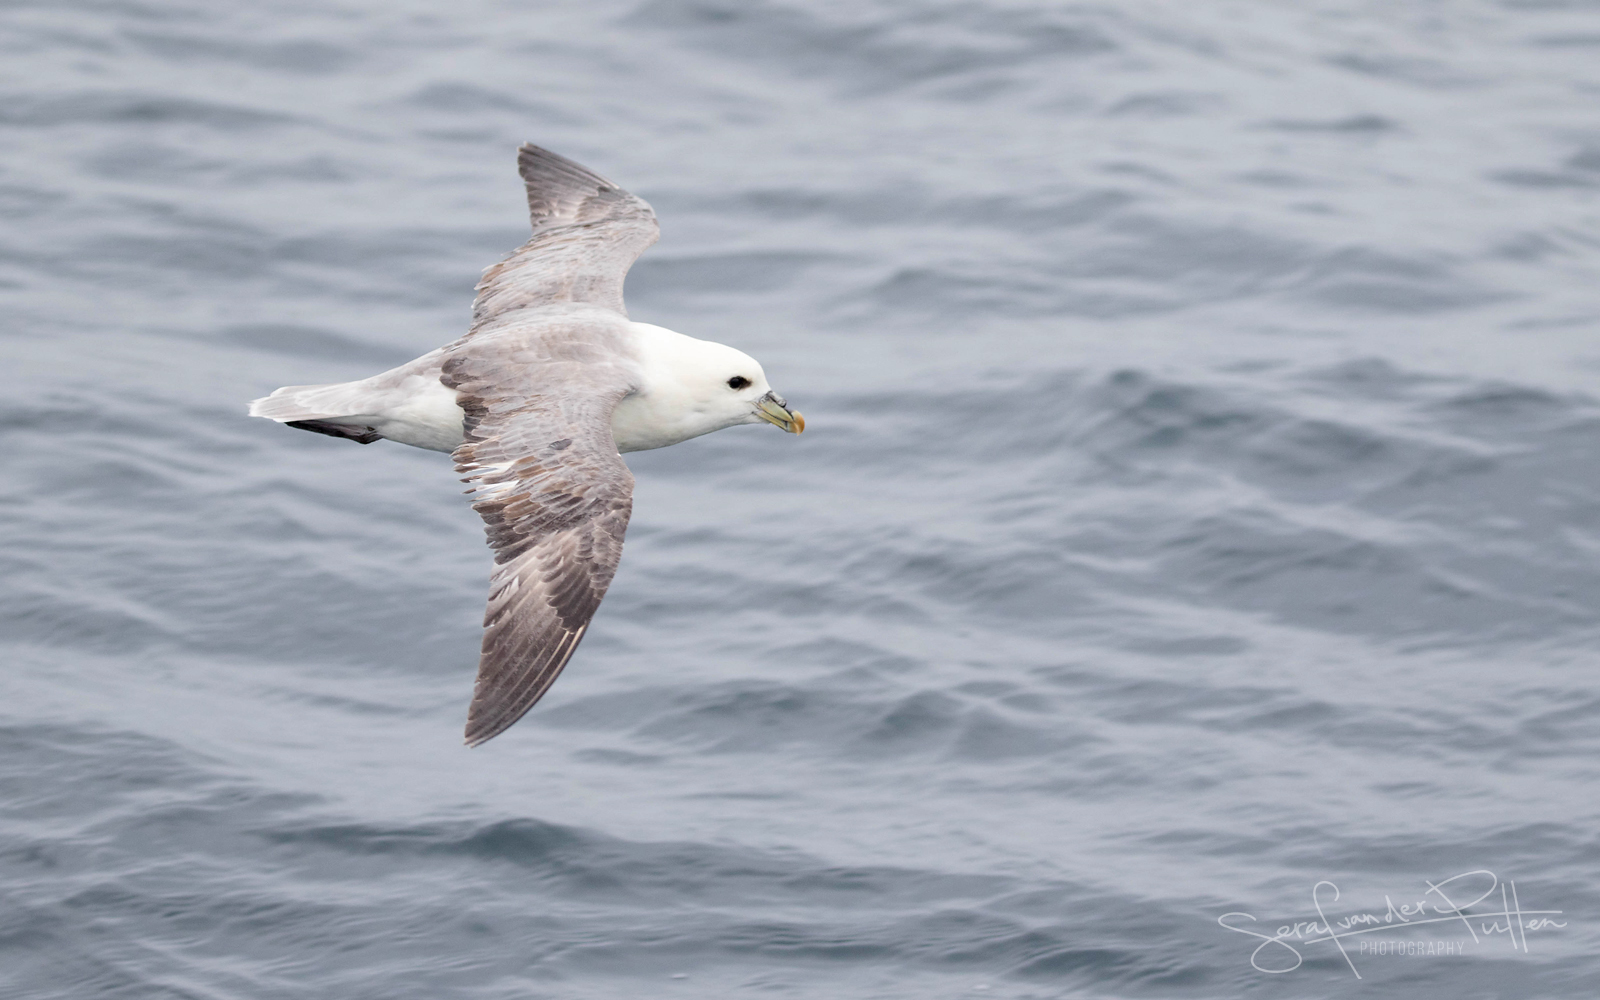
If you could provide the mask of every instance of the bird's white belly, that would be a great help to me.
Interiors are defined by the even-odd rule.
[[[464,412],[458,403],[456,391],[427,376],[414,376],[393,391],[393,402],[380,413],[350,418],[351,422],[365,422],[387,439],[399,443],[436,451],[451,452],[464,441]],[[623,399],[614,413],[612,423],[614,436],[619,452],[650,450],[677,443],[691,436],[662,418],[657,406],[637,396]]]
[[[464,412],[457,402],[457,392],[443,385],[436,377],[418,375],[408,378],[393,394],[393,402],[379,414],[372,415],[367,422],[386,439],[424,449],[451,452],[464,440]]]

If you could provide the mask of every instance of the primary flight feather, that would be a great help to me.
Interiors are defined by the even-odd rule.
[[[761,366],[739,350],[628,319],[621,294],[627,270],[660,234],[649,204],[570,160],[530,144],[520,147],[518,164],[527,192],[534,236],[505,260],[488,269],[477,288],[472,325],[462,338],[390,371],[357,382],[281,388],[250,405],[250,415],[365,444],[381,439],[451,453],[483,517],[494,560],[479,670],[465,733],[467,745],[480,744],[509,728],[539,700],[571,657],[615,574],[631,509],[633,478],[619,453],[663,447],[730,426],[765,421],[798,435],[805,420],[769,387]]]

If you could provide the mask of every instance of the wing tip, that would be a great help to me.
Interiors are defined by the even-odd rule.
[[[463,744],[469,748],[477,747],[503,733],[521,720],[541,697],[550,684],[546,683],[527,705],[514,713],[507,713],[504,705],[498,705],[495,710],[484,710],[481,715],[478,710],[483,703],[476,699],[469,710],[468,719],[463,735]]]
[[[547,661],[530,675],[533,682],[531,686],[524,686],[509,698],[486,696],[484,681],[485,665],[481,662],[477,688],[469,708],[463,741],[467,747],[475,747],[499,735],[520,721],[542,699],[570,661],[589,626],[586,620],[578,629],[568,631]]]
[[[475,748],[503,733],[521,719],[526,714],[525,710],[508,721],[478,718],[474,718],[469,712],[469,718],[463,734],[463,744],[469,748]]]
[[[473,706],[469,711],[468,718],[463,734],[463,744],[469,748],[476,747],[488,741],[501,733],[517,720],[513,719],[509,723],[489,717],[477,710],[479,706],[475,699]]]
[[[572,183],[593,185],[601,191],[608,189],[620,190],[618,185],[571,159],[530,142],[524,142],[518,148],[518,162],[519,172],[526,184],[536,184],[557,178]]]

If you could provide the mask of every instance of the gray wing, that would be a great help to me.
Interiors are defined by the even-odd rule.
[[[474,507],[484,519],[494,561],[478,675],[465,734],[467,745],[477,745],[508,729],[540,699],[571,657],[615,574],[632,505],[633,478],[617,452],[610,426],[612,411],[631,386],[625,365],[546,357],[530,366],[523,363],[532,349],[525,343],[510,352],[483,351],[447,360],[440,380],[457,391],[465,414],[466,440],[453,454],[457,468],[474,487]]]
[[[505,260],[487,270],[476,291],[473,330],[502,314],[515,309],[556,302],[581,302],[600,306],[625,316],[622,293],[626,273],[641,253],[658,240],[659,226],[649,204],[574,162],[537,146],[526,144],[519,148],[519,169],[526,186],[534,236]]]

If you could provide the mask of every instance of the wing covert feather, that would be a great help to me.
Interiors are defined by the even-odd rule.
[[[615,574],[632,506],[633,477],[617,452],[609,424],[613,409],[631,389],[627,365],[551,360],[528,367],[491,354],[475,352],[446,361],[441,381],[455,389],[465,414],[466,440],[453,454],[457,469],[473,487],[474,508],[482,516],[494,558],[478,675],[465,734],[467,745],[480,744],[510,727],[541,698],[574,653]],[[510,357],[526,356],[526,349],[508,352]]]

